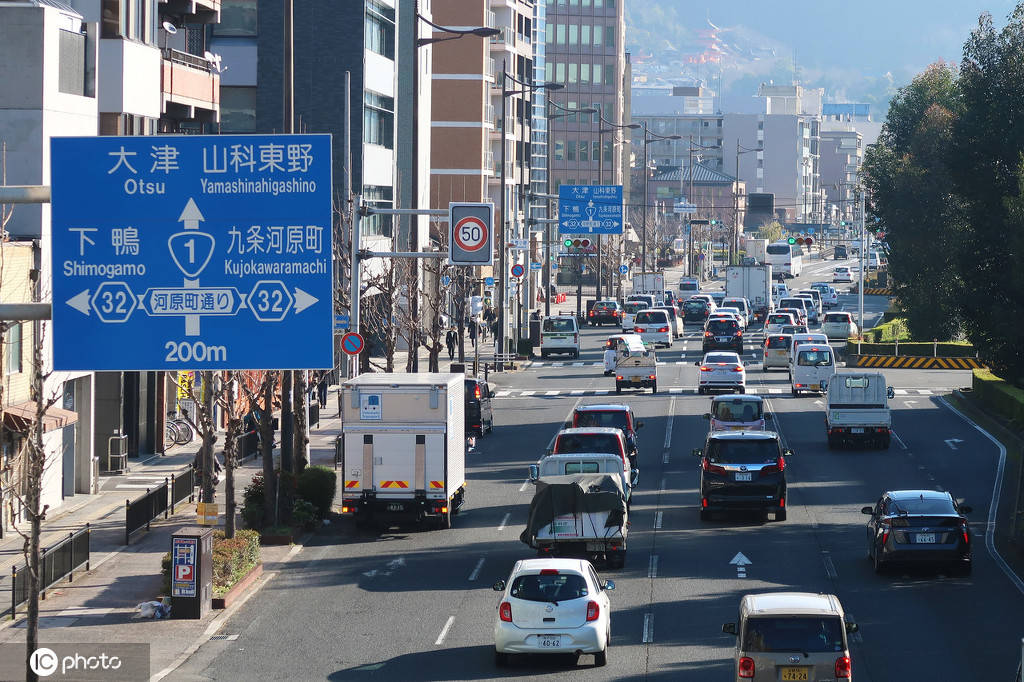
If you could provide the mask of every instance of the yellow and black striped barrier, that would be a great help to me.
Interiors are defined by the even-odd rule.
[[[865,295],[877,295],[892,296],[892,291],[888,288],[881,288],[865,287],[864,292]]]
[[[925,357],[903,356],[849,355],[847,359],[847,366],[879,368],[943,369],[963,370],[984,368],[985,366],[975,358],[963,357]]]

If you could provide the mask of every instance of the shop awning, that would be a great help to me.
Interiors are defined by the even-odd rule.
[[[30,430],[36,416],[37,406],[35,401],[27,401],[13,405],[3,407],[3,425],[12,432],[22,433]],[[44,412],[43,423],[44,432],[48,432],[74,424],[78,419],[78,413],[52,406]]]

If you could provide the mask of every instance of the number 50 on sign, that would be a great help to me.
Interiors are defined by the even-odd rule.
[[[449,263],[453,265],[491,265],[493,261],[493,203],[449,203]]]

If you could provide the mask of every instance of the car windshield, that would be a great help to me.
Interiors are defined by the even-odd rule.
[[[832,365],[832,354],[827,350],[806,350],[799,352],[797,364],[801,366],[828,366]]]
[[[827,323],[831,322],[834,323],[846,323],[850,322],[850,318],[848,314],[840,313],[829,313],[825,315],[824,322]]]
[[[922,496],[917,498],[895,499],[891,500],[890,506],[891,510],[897,513],[905,513],[914,515],[945,514],[955,514],[956,512],[949,498],[925,498]]]
[[[775,462],[779,458],[780,454],[778,443],[773,439],[762,438],[737,440],[729,439],[712,439],[708,446],[707,455],[710,462],[721,464],[762,464]]]
[[[842,624],[840,618],[835,616],[813,616],[760,617],[748,619],[744,628],[742,649],[749,652],[798,652],[805,653],[840,652],[845,650]]]
[[[557,438],[554,453],[559,454],[592,453],[608,453],[620,455],[621,451],[619,439],[615,436],[610,434],[562,434]]]
[[[574,426],[579,427],[604,427],[619,428],[625,430],[628,428],[628,418],[627,413],[623,410],[607,410],[603,411],[589,410],[580,410],[576,415]]]
[[[585,579],[580,574],[561,572],[547,574],[541,574],[521,575],[515,578],[510,589],[510,596],[522,600],[538,602],[559,602],[582,598],[588,596],[588,591]]]
[[[750,422],[762,419],[762,404],[758,401],[731,399],[715,401],[712,413],[716,420],[730,422]]]
[[[713,319],[708,322],[707,329],[714,334],[733,334],[738,328],[738,324],[735,320],[727,319]]]
[[[769,336],[767,339],[767,349],[787,349],[789,345],[791,338],[790,336],[782,335],[777,336]]]
[[[576,332],[575,320],[569,319],[547,318],[549,319],[544,320],[542,331],[545,332]]]
[[[627,313],[633,314],[645,309],[649,307],[647,303],[643,302],[635,301],[629,301],[624,304],[624,308]]]

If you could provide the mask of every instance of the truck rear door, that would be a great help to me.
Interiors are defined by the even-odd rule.
[[[376,493],[377,497],[411,498],[421,491],[429,498],[445,498],[447,473],[444,430],[436,427],[416,430],[379,428],[381,429],[350,431],[345,433],[344,480],[344,497],[349,500],[366,492]]]

